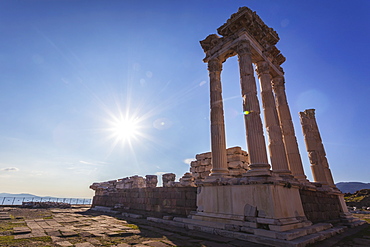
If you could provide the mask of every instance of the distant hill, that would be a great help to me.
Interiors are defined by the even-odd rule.
[[[340,182],[336,184],[337,188],[343,192],[344,193],[354,193],[362,189],[370,189],[370,183],[354,182]]]
[[[38,202],[43,201],[60,202],[64,202],[72,204],[91,204],[92,200],[93,199],[87,198],[81,198],[61,197],[41,196],[37,196],[32,194],[26,193],[15,194],[9,193],[0,193],[0,205],[20,205],[24,202],[31,202],[29,201]]]
[[[0,193],[0,197],[41,197],[39,196],[38,196],[26,193],[18,194],[4,193]]]

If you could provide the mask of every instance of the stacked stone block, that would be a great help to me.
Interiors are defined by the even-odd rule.
[[[104,195],[111,192],[116,192],[118,188],[119,189],[145,188],[147,187],[150,188],[155,188],[157,185],[157,176],[155,175],[146,175],[146,176],[145,180],[142,176],[135,175],[135,176],[123,178],[121,179],[98,183],[94,183],[89,187],[94,190],[95,190],[96,195]]]
[[[163,187],[195,187],[194,179],[191,173],[187,172],[179,179],[179,182],[175,182],[176,175],[173,173],[167,173],[162,175]]]
[[[110,180],[112,181],[108,181],[99,183],[93,183],[90,187],[90,189],[95,190],[95,195],[104,195],[110,192],[112,192],[116,191],[117,180]]]
[[[332,220],[339,220],[341,215],[343,212],[340,206],[340,203],[337,195],[329,194],[325,192],[318,191],[314,191],[301,189],[300,191],[300,195],[302,202],[303,208],[306,216],[308,220],[312,221],[313,223],[324,222]]]
[[[162,175],[162,181],[163,187],[173,187],[173,186],[175,182],[176,175],[173,173],[167,173]]]
[[[146,187],[146,182],[144,178],[140,176],[135,175],[135,176],[123,178],[124,179],[118,179],[117,182],[116,188],[119,189],[123,189],[138,188],[142,188]]]
[[[247,152],[242,150],[241,147],[233,147],[228,149],[227,150],[227,164],[230,176],[237,177],[241,177],[243,173],[245,173],[248,169],[249,160]],[[210,173],[212,167],[212,163],[211,152],[199,154],[196,155],[196,160],[191,162],[191,166],[190,170],[191,174],[194,178],[197,181],[205,179]]]
[[[248,170],[249,159],[248,156],[247,152],[242,150],[241,147],[235,147],[227,149],[227,158],[229,173],[229,175],[237,177],[239,177]]]
[[[126,211],[129,211],[142,214],[148,213],[169,214],[186,216],[192,211],[196,211],[196,195],[197,187],[157,187],[155,188],[143,188],[119,189],[114,192],[110,192],[104,195],[95,195],[93,199],[93,203],[92,207],[98,206],[102,206],[114,208],[118,205]]]
[[[155,188],[157,185],[158,180],[156,175],[146,175],[145,184],[147,188]]]

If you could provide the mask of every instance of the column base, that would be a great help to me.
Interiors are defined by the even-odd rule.
[[[288,180],[286,179],[290,180],[294,179],[294,177],[291,172],[292,171],[286,170],[272,170],[272,172],[285,180]]]
[[[242,175],[247,177],[254,176],[271,176],[271,174],[270,165],[265,163],[253,163],[255,164],[250,164],[249,167],[250,169],[245,173]]]
[[[296,174],[292,176],[294,176],[294,178],[296,178],[300,183],[307,184],[305,183],[310,183],[309,180],[308,180],[306,175],[302,174],[298,175]]]
[[[229,173],[228,169],[216,168],[212,168],[214,169],[211,169],[209,176],[214,177],[221,177],[228,176],[229,174]]]

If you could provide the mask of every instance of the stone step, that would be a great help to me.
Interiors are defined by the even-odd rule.
[[[91,208],[91,210],[96,211],[104,212],[106,213],[117,214],[120,212],[113,210],[111,209],[113,208],[102,206],[93,206],[95,207]]]
[[[277,239],[286,240],[290,241],[291,240],[304,236],[315,233],[320,231],[325,230],[332,227],[332,225],[331,224],[327,224],[319,223],[320,224],[315,224],[307,227],[281,232],[276,233],[276,237]]]
[[[226,230],[221,227],[226,225],[225,224],[214,222],[206,222],[192,219],[176,217],[172,220],[165,220],[156,218],[148,217],[147,220],[159,223],[171,225],[197,231],[205,232],[222,236],[242,240],[274,246],[289,247],[302,247],[333,236],[342,232],[348,227],[344,226],[334,227],[329,223],[318,223],[304,228],[291,230],[286,232],[279,232],[268,230],[258,229],[254,229],[254,234]]]
[[[123,211],[122,216],[136,219],[140,219],[144,218],[142,215],[129,213],[124,212]]]
[[[225,227],[225,223],[209,221],[205,221],[193,219],[188,218],[174,217],[173,220],[174,221],[180,222],[188,224],[196,225],[200,226],[216,228],[220,229],[224,229]]]
[[[345,222],[342,224],[351,228],[356,227],[362,225],[366,223],[366,221],[358,219],[357,220],[350,222]]]
[[[171,220],[167,220],[153,217],[147,217],[147,220],[150,221],[163,224],[169,225],[177,227],[185,228],[185,224],[184,223]]]
[[[298,238],[291,241],[289,241],[289,243],[296,247],[303,247],[316,242],[321,241],[325,239],[329,238],[337,234],[339,234],[343,232],[346,228],[347,227],[343,226],[341,227],[336,227],[325,230],[315,233]]]

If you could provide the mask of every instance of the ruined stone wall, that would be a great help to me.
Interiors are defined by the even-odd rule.
[[[227,162],[229,171],[229,175],[237,177],[241,177],[243,173],[245,173],[248,169],[249,160],[247,152],[242,150],[241,147],[233,147],[227,149]],[[190,171],[195,181],[203,180],[209,175],[210,171],[212,165],[211,152],[199,154],[196,155],[196,161],[191,162],[191,166]]]
[[[304,211],[307,218],[314,223],[327,221],[334,220],[338,220],[342,211],[340,206],[340,202],[337,195],[329,194],[327,192],[304,190],[300,189],[300,194]]]
[[[160,187],[154,188],[142,188],[120,189],[114,192],[111,192],[94,196],[93,200],[92,207],[99,206],[104,206],[124,210],[122,211],[127,211],[152,214],[166,214],[186,216],[192,211],[196,211],[196,199],[197,187],[170,187],[166,188]]]

